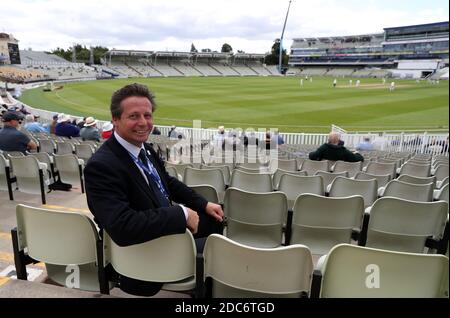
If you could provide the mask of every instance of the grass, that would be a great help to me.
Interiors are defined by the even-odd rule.
[[[277,128],[285,132],[328,132],[332,123],[350,131],[373,131],[408,130],[427,131],[448,131],[449,99],[449,81],[442,81],[436,86],[424,81],[419,83],[409,80],[396,80],[396,90],[390,93],[387,85],[383,86],[380,79],[361,79],[361,86],[357,88],[347,84],[349,79],[339,78],[337,88],[332,88],[332,78],[314,78],[312,82],[306,80],[301,88],[298,77],[227,77],[223,78],[213,77],[188,78],[141,78],[95,81],[64,84],[63,89],[43,93],[41,88],[25,91],[20,100],[31,106],[56,112],[61,112],[83,116],[92,116],[104,120],[110,120],[109,105],[112,92],[129,83],[138,82],[148,85],[155,94],[158,107],[155,116],[155,125],[172,125],[192,127],[192,120],[201,120],[204,128],[224,125],[228,127],[252,128]]]

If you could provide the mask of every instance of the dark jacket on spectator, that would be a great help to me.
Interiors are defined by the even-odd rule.
[[[316,151],[309,153],[309,159],[314,160],[327,160],[336,161],[340,160],[349,162],[353,162],[364,161],[363,156],[358,153],[353,153],[343,146],[326,143],[319,147]]]

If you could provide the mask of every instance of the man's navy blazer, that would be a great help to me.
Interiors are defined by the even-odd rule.
[[[186,232],[186,219],[182,208],[178,206],[160,207],[156,195],[146,181],[127,150],[119,144],[113,134],[94,154],[88,162],[84,171],[88,206],[100,228],[108,233],[114,242],[120,246],[127,246],[142,243],[166,235],[182,233]],[[157,170],[165,187],[168,191],[170,199],[175,202],[184,204],[188,207],[200,213],[204,213],[207,202],[204,198],[197,194],[183,183],[168,175],[163,164],[150,145],[144,144],[145,149],[150,153],[149,159]]]

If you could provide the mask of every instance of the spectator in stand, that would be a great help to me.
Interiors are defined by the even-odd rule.
[[[53,119],[50,125],[50,131],[49,129],[50,134],[55,134],[56,124],[57,126],[58,120],[59,115],[58,114],[54,114],[56,115],[53,115]]]
[[[84,126],[80,131],[80,137],[81,135],[83,141],[87,140],[100,141],[100,136],[99,131],[96,125],[97,121],[92,117],[88,117],[85,121]]]
[[[35,142],[30,139],[27,135],[17,130],[21,123],[23,119],[23,115],[21,113],[14,111],[8,111],[3,114],[2,120],[5,126],[0,131],[0,150],[7,151],[19,151],[23,153],[27,151],[36,150],[37,146]]]
[[[339,145],[340,138],[340,134],[335,132],[331,132],[328,138],[328,142],[322,145],[315,151],[309,153],[309,159],[314,160],[328,160],[335,161],[340,160],[349,162],[353,162],[364,161],[364,158],[360,154],[356,152],[354,153],[350,151],[343,146]]]
[[[359,143],[356,148],[356,150],[361,151],[372,151],[374,148],[373,143],[372,145],[370,137],[366,136],[363,138],[363,142]]]
[[[55,128],[55,134],[58,136],[62,136],[71,138],[74,137],[79,137],[80,131],[80,130],[77,126],[72,124],[70,121],[70,116],[65,114],[60,114],[62,115],[58,118],[58,122]]]
[[[224,126],[219,126],[218,129],[218,133],[215,135],[214,136],[211,144],[215,150],[224,149],[225,147],[225,131]]]
[[[107,139],[111,136],[113,132],[113,128],[114,128],[112,123],[110,122],[103,124],[102,130],[101,137],[106,140]]]
[[[86,121],[86,117],[82,117],[84,118],[78,122],[77,125],[80,129],[81,130],[83,128]]]
[[[152,134],[155,135],[161,135],[161,132],[158,127],[154,126],[153,131],[152,129]]]
[[[279,136],[279,131],[277,130],[275,131],[274,132],[274,133],[272,137],[274,140],[275,142],[276,140],[277,145],[283,145],[285,142],[282,136],[280,134]]]
[[[25,123],[24,128],[30,132],[33,133],[48,133],[48,132],[40,123],[35,121],[35,117],[33,115],[29,114],[25,116]]]

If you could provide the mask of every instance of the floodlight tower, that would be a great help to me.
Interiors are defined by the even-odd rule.
[[[280,75],[282,72],[282,44],[284,36],[285,29],[288,17],[290,7],[292,0],[290,0],[289,3],[286,15],[282,32],[279,45],[279,69]]]

